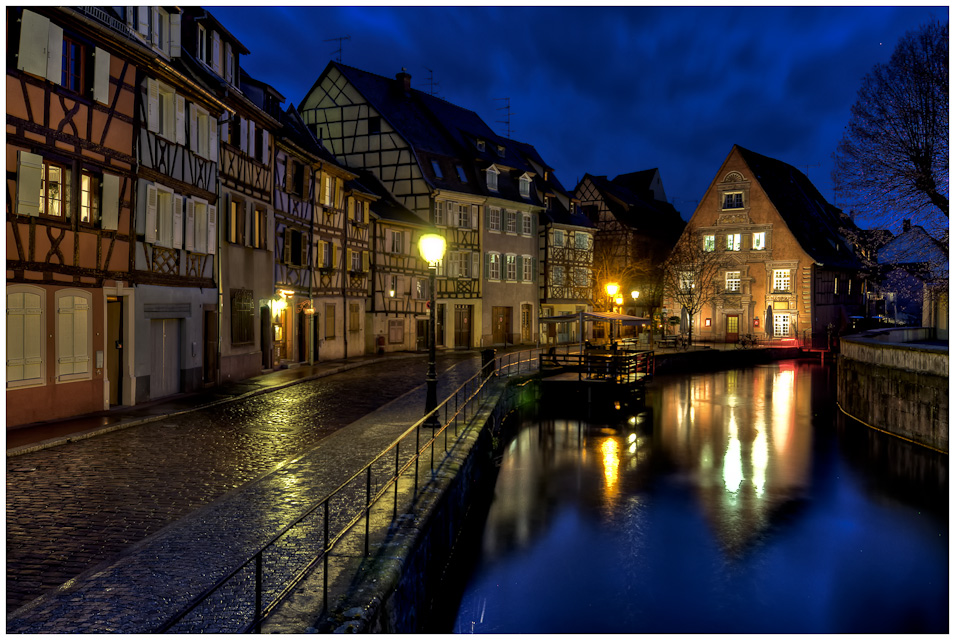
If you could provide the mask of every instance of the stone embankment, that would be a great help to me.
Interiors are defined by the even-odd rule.
[[[841,339],[841,352],[837,367],[837,399],[841,410],[851,417],[870,426],[942,452],[948,453],[948,342],[932,341],[932,329],[910,328],[870,331]]]

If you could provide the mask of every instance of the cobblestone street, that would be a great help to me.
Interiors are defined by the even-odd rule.
[[[47,591],[113,557],[171,523],[258,478],[312,448],[329,435],[422,384],[427,367],[425,358],[377,363],[259,395],[9,458],[7,472],[7,614]],[[439,357],[439,371],[464,360],[477,360],[473,353],[449,353]]]

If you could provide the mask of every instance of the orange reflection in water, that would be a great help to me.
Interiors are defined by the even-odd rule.
[[[660,401],[660,441],[668,456],[697,481],[698,495],[707,518],[725,549],[732,553],[742,550],[766,525],[773,511],[788,500],[798,497],[808,484],[811,443],[810,378],[807,371],[801,376],[799,365],[791,362],[772,366],[688,376],[662,388]]]

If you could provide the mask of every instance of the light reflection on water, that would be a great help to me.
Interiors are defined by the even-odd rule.
[[[883,471],[848,462],[840,447],[824,368],[817,365],[789,362],[750,369],[661,379],[648,394],[645,412],[611,427],[569,419],[540,418],[524,424],[506,450],[485,528],[479,564],[465,589],[454,632],[513,633],[730,632],[809,633],[947,631],[948,564],[947,489],[933,513],[902,497],[874,490],[866,475]],[[934,459],[924,464],[945,466],[937,476],[947,479],[947,460]]]

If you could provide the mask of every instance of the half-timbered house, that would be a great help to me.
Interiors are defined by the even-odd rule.
[[[464,348],[535,341],[536,337],[538,299],[537,280],[538,218],[545,204],[533,184],[536,173],[519,144],[496,135],[474,112],[411,88],[411,75],[403,71],[392,80],[331,61],[299,107],[304,121],[346,167],[370,170],[394,197],[422,220],[433,224],[447,237],[446,255],[439,265],[436,287],[438,346]]]
[[[139,85],[151,50],[130,43],[124,14],[101,8],[7,7],[8,44],[6,98],[7,215],[6,236],[7,278],[6,397],[8,426],[102,410],[113,404],[131,404],[135,397],[132,264],[134,250],[135,142]]]
[[[861,315],[864,308],[862,265],[841,231],[852,226],[850,218],[828,203],[803,173],[788,164],[734,145],[687,225],[683,235],[691,234],[705,251],[722,253],[723,262],[717,285],[717,297],[693,318],[693,335],[708,340],[735,342],[740,334],[752,334],[769,339],[798,339],[801,343],[821,349],[829,348],[834,337],[850,326],[850,317]],[[668,313],[679,314],[679,305],[673,299],[667,302]]]

